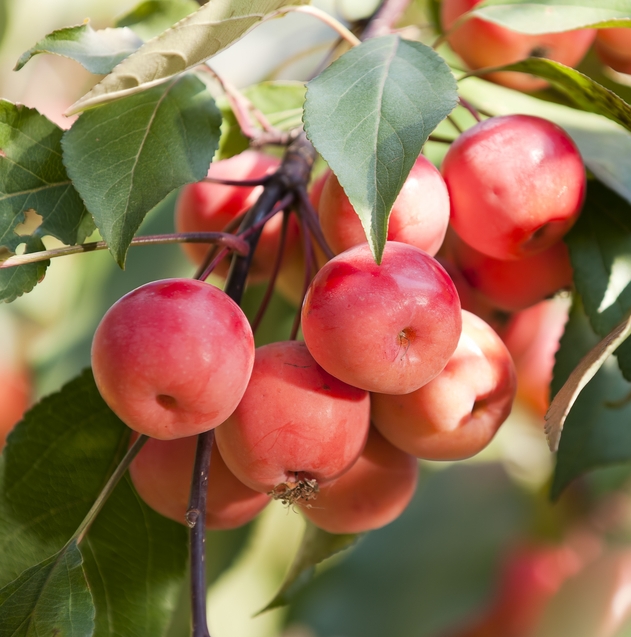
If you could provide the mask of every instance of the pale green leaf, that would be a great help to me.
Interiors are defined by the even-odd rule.
[[[123,267],[130,242],[146,214],[172,191],[185,184],[198,181],[205,177],[219,141],[221,116],[204,84],[194,75],[188,74],[164,84],[83,114],[63,138],[64,162],[75,186],[88,206],[104,239],[117,262]]]
[[[394,34],[368,40],[345,54],[308,84],[305,106],[305,129],[309,138],[337,176],[361,221],[376,261],[380,262],[387,235],[388,218],[393,204],[430,133],[453,110],[457,102],[456,82],[444,60],[429,47],[417,42],[405,41]]]
[[[40,637],[44,636],[65,637],[91,637],[94,630],[94,618],[95,610],[82,565],[82,557],[76,542],[72,542],[58,553],[25,571],[16,579],[0,590],[0,637]]]
[[[20,56],[14,70],[18,71],[35,55],[43,53],[53,54],[72,59],[79,63],[92,73],[97,74],[108,74],[118,64],[142,45],[142,40],[129,28],[108,29],[96,31],[87,23],[79,25],[63,28],[52,32]]]
[[[631,0],[485,0],[473,9],[471,14],[515,31],[530,34],[540,34],[566,31],[597,26],[602,27],[631,26]]]
[[[499,67],[495,70],[524,72],[545,79],[554,87],[566,95],[575,106],[584,111],[598,114],[608,118],[631,130],[631,106],[615,93],[604,87],[585,75],[572,68],[551,60],[533,57],[514,64]]]
[[[292,596],[312,578],[316,566],[326,559],[354,545],[362,535],[356,534],[330,534],[307,521],[306,527],[301,544],[289,570],[285,577],[280,589],[273,599],[260,613],[288,604]]]
[[[210,0],[194,13],[180,21],[172,28],[147,43],[123,62],[118,67],[71,107],[68,113],[75,113],[97,105],[146,90],[207,60],[244,36],[267,15],[286,5],[293,4],[306,4],[308,0],[226,0]]]

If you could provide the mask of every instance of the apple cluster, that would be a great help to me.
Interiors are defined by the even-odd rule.
[[[575,145],[562,129],[540,118],[517,115],[487,119],[466,131],[451,145],[440,171],[420,155],[393,206],[382,261],[376,264],[360,223],[336,176],[328,170],[314,183],[310,198],[317,210],[322,232],[335,256],[328,261],[320,254],[320,267],[307,290],[300,313],[303,341],[287,340],[255,348],[251,326],[239,306],[220,289],[200,280],[177,279],[152,282],[121,298],[107,313],[95,333],[92,355],[95,379],[105,401],[131,429],[151,437],[130,468],[138,494],[162,515],[184,522],[195,453],[195,434],[216,429],[208,489],[207,528],[232,528],[251,520],[273,497],[297,507],[315,524],[332,533],[361,532],[383,526],[402,513],[415,491],[419,459],[459,461],[483,450],[509,415],[516,392],[516,371],[509,349],[490,324],[502,315],[531,307],[571,283],[571,267],[562,238],[579,215],[585,191],[585,169]],[[257,195],[255,184],[279,163],[254,150],[211,165],[208,181],[184,188],[176,207],[176,223],[180,231],[220,230],[233,227]],[[283,250],[283,267],[289,273],[302,255],[301,226],[294,220],[281,244],[280,214],[266,223],[252,263],[250,281],[269,277],[274,253]],[[206,250],[195,246],[186,249],[196,264],[206,260]],[[236,187],[234,180],[244,180],[248,186]]]

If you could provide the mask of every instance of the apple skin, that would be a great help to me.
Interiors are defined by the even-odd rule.
[[[566,32],[534,35],[522,34],[479,18],[470,18],[457,28],[450,31],[459,17],[474,8],[482,0],[443,0],[441,4],[441,21],[444,32],[448,32],[448,41],[453,50],[461,57],[468,67],[475,70],[487,67],[496,67],[514,63],[532,56],[544,57],[575,68],[587,52],[596,35],[595,30],[579,30]],[[513,89],[524,91],[535,91],[549,86],[546,81],[527,74],[514,72],[498,72],[485,75],[485,78]]]
[[[254,359],[254,342],[251,327],[239,306],[220,290],[203,282],[187,279],[171,279],[152,282],[140,287],[121,298],[107,312],[96,330],[92,346],[92,363],[96,384],[105,401],[124,423],[136,431],[160,439],[170,439],[189,436],[209,430],[223,422],[235,409],[247,386]]]
[[[444,159],[441,169],[451,197],[451,226],[463,241],[482,253],[500,260],[520,259],[540,252],[556,243],[571,227],[579,216],[585,196],[586,180],[584,164],[576,145],[563,129],[542,118],[525,115],[507,115],[484,120],[466,131],[453,142]]]
[[[289,341],[274,343],[257,348],[255,363],[247,389],[235,412],[216,431],[216,438],[221,454],[230,470],[244,483],[254,490],[266,493],[273,491],[280,485],[290,484],[305,479],[314,480],[321,484],[336,478],[350,468],[362,452],[368,435],[370,404],[369,393],[346,384],[330,375],[318,365],[302,342]]]
[[[516,376],[513,362],[503,342],[487,323],[470,312],[462,311],[462,332],[457,348],[444,369],[436,378],[414,392],[404,395],[390,395],[373,393],[371,399],[371,416],[373,424],[393,445],[417,457],[432,460],[459,460],[473,456],[486,447],[510,413],[516,389]]]
[[[598,29],[595,42],[595,51],[602,62],[616,71],[626,74],[631,74],[631,31],[627,28],[612,28],[608,29]]]
[[[386,441],[376,429],[371,427],[365,448],[358,460],[347,472],[337,479],[321,487],[317,497],[311,506],[299,505],[304,515],[317,526],[330,533],[360,533],[380,528],[396,519],[405,509],[414,495],[418,477],[418,461],[412,456],[403,452]]]
[[[4,446],[7,436],[13,428],[22,418],[28,407],[30,396],[31,383],[28,375],[25,370],[10,368],[0,368],[0,451]]]
[[[420,155],[413,166],[394,204],[389,218],[387,240],[407,243],[423,250],[432,256],[437,253],[443,241],[448,226],[450,208],[449,197],[445,183],[440,173],[428,159]],[[337,178],[334,174],[330,173],[322,191],[319,202],[319,216],[323,233],[329,245],[336,254],[356,245],[366,242],[366,236],[359,218]]]
[[[460,302],[454,284],[439,263],[425,252],[407,244],[387,241],[380,266],[375,263],[367,243],[360,244],[338,255],[323,266],[311,283],[302,308],[302,326],[305,342],[317,362],[331,374],[347,383],[366,390],[394,394],[408,393],[428,382],[442,370],[457,345],[461,330]]]
[[[560,290],[570,288],[573,280],[573,272],[567,247],[563,241],[558,242],[549,248],[532,256],[518,260],[504,261],[483,254],[456,238],[452,244],[452,255],[456,264],[470,285],[487,299],[494,306],[507,312],[515,312],[523,310],[555,294]]]
[[[197,442],[197,436],[170,440],[149,439],[145,444],[130,466],[130,475],[135,488],[144,501],[152,508],[162,515],[185,525]],[[206,528],[210,530],[215,530],[236,528],[249,522],[266,506],[270,499],[267,495],[254,491],[243,484],[230,472],[215,445],[212,450],[210,470],[208,478]]]
[[[550,405],[550,385],[552,378],[555,358],[568,316],[569,300],[557,298],[543,301],[514,315],[506,327],[502,337],[515,363],[517,374],[517,398],[530,407],[538,417],[543,418]]]

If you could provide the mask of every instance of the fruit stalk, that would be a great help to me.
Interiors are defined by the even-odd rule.
[[[211,637],[207,627],[206,604],[205,537],[206,502],[211,453],[214,440],[214,430],[199,435],[191,488],[191,496],[187,513],[187,521],[190,525],[191,590],[193,637]],[[293,192],[305,187],[309,180],[312,167],[316,157],[316,151],[301,131],[288,146],[280,167],[268,180],[261,195],[242,221],[239,231],[241,233],[256,225],[272,211],[277,202]],[[239,305],[241,301],[252,257],[263,227],[247,236],[246,240],[251,248],[246,256],[234,255],[224,292]]]

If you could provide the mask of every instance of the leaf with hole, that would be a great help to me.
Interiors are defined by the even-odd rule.
[[[87,23],[63,28],[49,34],[20,56],[14,70],[18,72],[33,56],[43,53],[53,54],[75,60],[93,74],[106,74],[110,72],[124,59],[139,48],[143,42],[133,31],[127,28],[109,28],[96,31]]]
[[[528,34],[542,34],[567,31],[597,26],[602,27],[631,26],[631,0],[484,0],[472,10],[471,15],[478,17],[515,31]]]
[[[406,41],[395,35],[368,40],[345,54],[307,85],[304,121],[308,137],[336,175],[360,218],[375,260],[380,262],[387,235],[388,219],[393,204],[430,133],[456,106],[458,97],[456,83],[446,62],[429,47],[418,42]]]
[[[204,84],[195,75],[189,74],[144,92],[88,112],[81,116],[63,138],[64,162],[75,186],[93,214],[97,226],[118,264],[123,268],[129,245],[146,214],[176,188],[203,179],[217,148],[220,132],[221,116]]]
[[[122,63],[69,109],[69,115],[126,96],[133,95],[151,88],[204,62],[244,36],[268,15],[286,5],[307,4],[308,0],[225,0],[214,0],[203,5],[194,13],[180,21],[172,28],[148,42]]]

